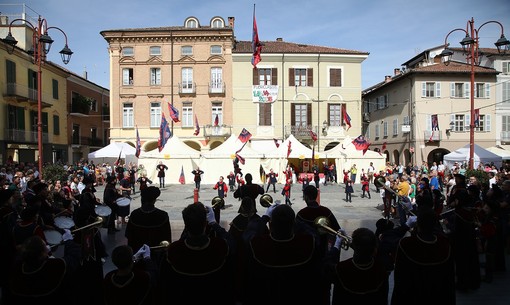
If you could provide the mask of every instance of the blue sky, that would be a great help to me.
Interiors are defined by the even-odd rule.
[[[47,21],[49,26],[56,26],[65,31],[68,37],[68,43],[74,54],[66,68],[80,75],[86,70],[88,74],[88,79],[109,89],[109,61],[106,42],[99,32],[104,30],[130,28],[170,26],[182,25],[187,16],[196,16],[202,24],[208,24],[213,16],[222,16],[226,22],[228,17],[235,17],[235,34],[238,40],[251,40],[253,4],[256,3],[256,17],[261,41],[274,40],[279,37],[289,42],[327,46],[370,52],[369,56],[362,64],[362,89],[367,88],[383,80],[385,75],[393,75],[393,69],[422,51],[443,44],[447,33],[456,28],[466,28],[467,21],[474,17],[477,28],[486,21],[495,20],[503,24],[506,36],[510,40],[510,0],[431,0],[427,1],[405,0],[262,0],[255,1],[237,0],[105,0],[30,0],[17,2],[7,0],[6,3],[25,4],[33,11],[27,11],[31,15],[41,14]],[[500,28],[495,24],[487,24],[482,27],[479,33],[481,38],[480,43],[482,47],[494,47],[493,43],[499,38]],[[57,31],[50,31],[50,35],[55,41],[49,55],[49,59],[62,65],[59,52],[64,45],[63,36]],[[456,46],[463,36],[460,31],[449,36],[448,42]],[[0,6],[4,13],[5,6]]]

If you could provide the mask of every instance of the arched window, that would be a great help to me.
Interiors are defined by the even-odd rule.
[[[186,19],[184,27],[185,26],[187,28],[197,28],[199,27],[199,23],[197,19],[195,18],[189,17],[191,18]]]
[[[211,20],[211,28],[223,28],[224,26],[224,20],[222,18],[216,17]]]

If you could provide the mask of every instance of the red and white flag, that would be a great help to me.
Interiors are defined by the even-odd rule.
[[[253,23],[252,42],[252,64],[255,70],[257,65],[261,60],[261,55],[262,45],[259,39],[258,32],[258,30],[255,15],[255,5],[254,3],[253,19]]]
[[[218,114],[216,114],[214,122],[214,126],[216,127],[219,126],[219,118]]]

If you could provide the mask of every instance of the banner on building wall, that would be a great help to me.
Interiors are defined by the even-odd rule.
[[[254,85],[252,88],[252,101],[255,103],[273,103],[277,101],[279,85]]]

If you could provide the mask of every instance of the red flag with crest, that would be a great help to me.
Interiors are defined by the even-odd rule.
[[[362,150],[364,155],[368,149],[368,148],[371,144],[364,136],[360,135],[355,139],[351,142],[353,143],[357,150]]]
[[[179,117],[179,112],[172,104],[168,103],[168,105],[170,116],[174,122],[180,122]]]
[[[312,139],[314,142],[318,140],[318,137],[316,133],[310,129],[309,131]]]
[[[249,141],[252,136],[252,134],[244,128],[243,128],[238,138],[242,143],[247,143],[245,142]]]

